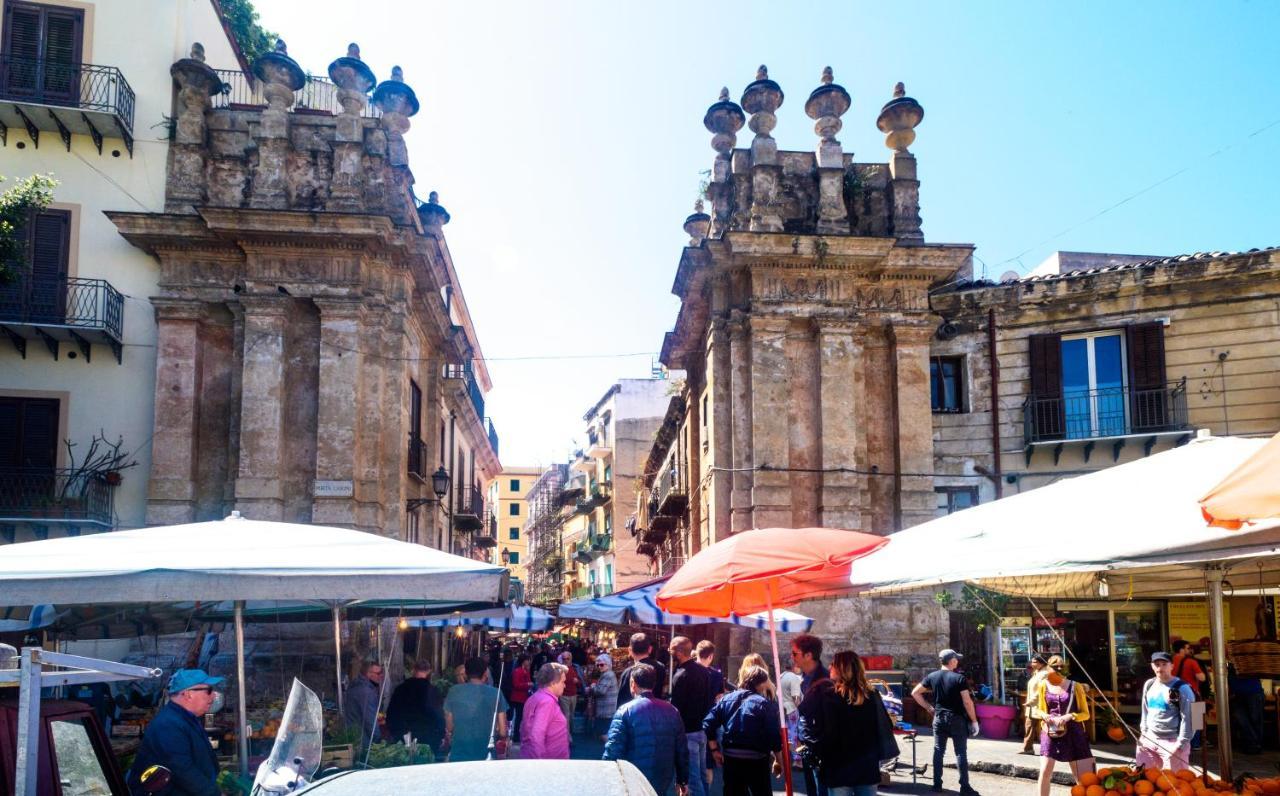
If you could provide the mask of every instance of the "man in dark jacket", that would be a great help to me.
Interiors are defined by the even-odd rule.
[[[345,695],[343,710],[343,716],[347,727],[360,730],[362,734],[361,751],[365,749],[372,740],[380,740],[380,733],[377,723],[377,717],[381,704],[381,687],[384,675],[383,667],[376,661],[366,661],[362,668],[362,674],[351,686]]]
[[[393,741],[401,741],[406,733],[421,743],[428,744],[438,757],[445,728],[442,697],[431,681],[432,668],[428,662],[421,661],[415,664],[411,677],[400,684],[392,694],[386,713],[386,723]]]
[[[619,709],[632,698],[632,691],[630,685],[632,670],[638,665],[642,664],[647,665],[654,669],[657,677],[657,684],[654,690],[654,697],[660,699],[665,698],[665,690],[667,683],[667,668],[653,657],[652,643],[643,632],[631,635],[629,647],[633,664],[623,671],[619,679],[618,704]]]
[[[178,670],[171,678],[168,687],[170,698],[160,709],[145,731],[138,751],[126,778],[130,793],[136,796],[146,793],[142,786],[141,775],[152,766],[159,765],[169,769],[171,776],[170,784],[164,793],[176,796],[217,796],[220,792],[216,784],[218,772],[216,755],[203,728],[202,717],[211,711],[217,698],[215,687],[223,683],[224,678],[210,676],[202,670]]]
[[[801,688],[804,699],[799,707],[799,712],[803,716],[806,710],[805,705],[815,685],[828,677],[828,670],[821,660],[823,646],[821,638],[807,634],[800,634],[793,639],[791,652],[793,661],[801,670]],[[827,790],[821,783],[817,766],[813,762],[814,758],[801,752],[806,791],[809,796],[826,796]]]
[[[677,635],[671,642],[669,649],[674,665],[671,692],[671,703],[680,713],[685,729],[685,738],[689,751],[692,774],[689,783],[690,796],[706,796],[705,780],[701,774],[705,770],[708,737],[703,731],[703,720],[714,705],[717,695],[713,689],[709,670],[692,657],[694,649],[691,639]]]
[[[629,669],[632,700],[617,710],[610,725],[602,759],[611,761],[626,760],[636,766],[659,794],[666,794],[674,781],[680,796],[687,796],[690,773],[689,758],[683,722],[678,711],[668,703],[653,697],[657,679],[656,669],[646,664],[637,664]]]

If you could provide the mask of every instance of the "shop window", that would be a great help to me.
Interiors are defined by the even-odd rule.
[[[964,368],[964,358],[959,356],[937,356],[930,359],[931,410],[936,413],[959,413],[965,411]]]
[[[977,487],[937,487],[935,491],[937,498],[936,516],[945,516],[979,504]]]
[[[519,540],[520,536],[520,529],[517,527],[509,527],[509,540]]]

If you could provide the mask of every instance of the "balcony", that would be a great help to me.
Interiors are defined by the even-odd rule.
[[[459,531],[472,532],[480,530],[484,527],[484,499],[480,490],[472,486],[459,486],[456,491],[453,518],[454,529]]]
[[[682,477],[682,471],[680,467],[669,461],[658,474],[655,485],[658,499],[658,514],[665,516],[682,516],[687,512],[689,504],[688,491]]]
[[[499,453],[499,438],[495,427],[491,418],[485,418],[488,439],[491,449],[496,457]]]
[[[574,588],[571,593],[573,599],[585,599],[602,597],[613,593],[614,588],[612,583],[596,583]]]
[[[74,343],[87,363],[91,360],[92,343],[104,344],[110,347],[118,363],[122,362],[122,332],[124,307],[122,294],[105,280],[60,277],[55,279],[33,279],[28,272],[19,272],[13,281],[0,285],[0,327],[22,357],[26,358],[28,341],[43,342],[54,359],[58,359],[59,343]]]
[[[425,482],[429,477],[427,461],[428,461],[428,453],[427,444],[419,437],[413,434],[408,441],[407,460],[407,472],[421,482]]]
[[[1147,455],[1158,439],[1186,437],[1190,435],[1186,394],[1186,378],[1152,389],[1134,389],[1126,386],[1082,391],[1070,391],[1064,395],[1048,397],[1030,396],[1024,401],[1024,442],[1028,463],[1035,447],[1053,445],[1055,465],[1064,446],[1071,443],[1080,443],[1086,463],[1098,441],[1106,441],[1113,446],[1113,458],[1118,459],[1120,451],[1130,440],[1141,440]]]
[[[584,452],[579,451],[576,458],[570,466],[570,469],[577,473],[580,473],[589,476],[594,476],[597,470],[596,461],[588,456]]]
[[[613,450],[605,436],[597,433],[588,433],[588,447],[585,454],[592,459],[602,460],[608,457],[612,456]]]
[[[477,417],[483,427],[485,423],[485,399],[469,363],[465,365],[449,364],[444,365],[444,377],[448,380],[461,381],[476,412]],[[490,422],[489,427],[491,442],[496,442],[496,434]]]
[[[135,95],[119,68],[81,63],[63,63],[5,54],[0,56],[0,141],[7,145],[8,128],[24,127],[37,149],[41,131],[57,132],[66,148],[70,152],[71,136],[76,133],[90,135],[101,155],[104,137],[121,137],[132,158]]]
[[[108,482],[105,474],[75,470],[35,470],[18,468],[0,470],[0,521],[67,523],[81,525],[95,525],[108,529],[113,526],[113,488]]]
[[[239,70],[215,70],[222,81],[222,91],[213,98],[212,107],[236,110],[255,110],[267,107],[261,81],[255,80]],[[338,99],[338,87],[325,77],[308,76],[303,87],[295,93],[294,112],[322,115],[335,115],[342,112],[342,106]],[[372,103],[367,102],[361,115],[367,118],[377,118],[381,114]]]

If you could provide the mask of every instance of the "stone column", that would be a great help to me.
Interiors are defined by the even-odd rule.
[[[935,507],[932,476],[927,475],[906,475],[912,473],[931,473],[933,469],[932,413],[930,399],[929,346],[934,328],[926,321],[912,322],[894,322],[891,328],[895,376],[894,388],[897,420],[897,468],[899,529],[913,526],[933,518]]]
[[[285,331],[289,299],[282,296],[252,295],[241,294],[240,302],[244,308],[244,342],[241,389],[239,469],[236,487],[236,509],[251,519],[280,521],[284,518],[283,469],[285,451],[284,404],[284,379],[286,363]]]
[[[428,482],[422,495],[433,496],[430,477],[442,463],[444,454],[441,448],[440,435],[443,370],[444,361],[439,349],[439,342],[429,340],[423,353],[424,361],[419,369],[423,399],[423,438],[427,445],[425,468],[428,474]],[[437,505],[429,505],[418,509],[420,538],[429,546],[445,549],[444,541],[441,537],[445,519]]]
[[[710,482],[713,504],[703,509],[711,512],[709,519],[710,536],[713,543],[728,538],[732,529],[731,516],[733,474],[727,471],[733,464],[731,345],[729,328],[725,318],[718,317],[711,319],[706,356],[710,378],[710,415],[707,419],[709,436],[710,465],[713,469]]]
[[[863,506],[859,475],[852,473],[828,472],[835,468],[857,469],[860,461],[857,452],[863,411],[861,381],[862,342],[857,333],[856,323],[850,320],[823,319],[818,322],[817,358],[816,367],[819,373],[821,412],[820,424],[822,469],[821,506],[821,525],[827,527],[861,530]]]
[[[367,94],[377,81],[373,73],[360,58],[360,48],[352,42],[346,56],[337,59],[327,67],[330,78],[338,88],[338,99],[343,109],[335,119],[333,170],[327,210],[354,212],[362,209],[362,155],[364,144],[364,128],[361,115],[367,101]]]
[[[382,355],[383,381],[383,403],[382,450],[379,459],[382,489],[380,496],[382,522],[380,533],[404,541],[403,511],[406,497],[405,484],[407,479],[408,405],[407,365],[405,361],[404,309],[397,309],[389,313],[377,351]]]
[[[713,134],[712,147],[717,152],[711,172],[707,195],[712,204],[713,217],[710,229],[711,234],[718,237],[729,225],[730,206],[732,201],[731,154],[736,143],[736,133],[742,128],[746,117],[741,107],[729,100],[728,88],[722,88],[717,102],[710,106],[704,118],[704,127]]]
[[[751,493],[751,528],[790,527],[792,520],[790,475],[787,471],[761,471],[760,467],[767,464],[775,468],[789,467],[788,423],[790,400],[790,379],[789,364],[786,354],[786,343],[790,322],[787,318],[752,314],[750,321],[751,461],[754,469]]]
[[[314,298],[314,302],[320,313],[319,389],[316,437],[316,481],[351,482],[351,497],[314,495],[312,512],[313,523],[352,527],[356,526],[354,495],[356,441],[362,436],[359,415],[355,410],[360,404],[360,376],[362,361],[360,331],[364,315],[363,303],[357,298]]]
[[[275,50],[259,57],[253,64],[254,75],[264,82],[263,93],[268,105],[261,113],[258,135],[258,164],[254,172],[249,206],[261,209],[287,209],[289,202],[288,192],[287,157],[289,147],[288,112],[294,101],[294,92],[305,86],[305,74],[296,62],[288,56],[284,40],[277,40]]]
[[[728,403],[732,438],[731,456],[732,488],[730,499],[730,529],[734,532],[751,529],[753,520],[751,515],[753,478],[752,435],[752,413],[753,395],[752,388],[751,331],[747,316],[736,310],[731,312],[728,326],[730,349],[730,394]]]
[[[383,328],[388,310],[384,304],[369,304],[360,328],[360,348],[369,354],[362,357],[360,365],[360,392],[358,404],[352,408],[357,415],[361,430],[354,452],[356,463],[356,525],[362,529],[373,530],[382,528],[381,491],[380,487],[384,416],[388,409],[383,402],[385,355],[380,349]]]
[[[893,230],[897,239],[917,243],[924,243],[919,210],[919,184],[916,167],[916,158],[907,150],[915,138],[914,128],[923,120],[924,110],[915,99],[905,96],[905,86],[900,82],[895,87],[893,99],[883,107],[877,122],[878,129],[886,133],[886,145],[894,151],[890,164]]]
[[[819,180],[819,197],[817,230],[820,234],[849,233],[849,227],[843,189],[844,161],[841,143],[835,137],[842,127],[841,117],[850,107],[851,99],[846,90],[833,82],[833,74],[830,66],[823,70],[821,86],[812,92],[805,106],[806,114],[816,121],[815,130],[821,139],[815,154]]]
[[[818,365],[818,351],[817,328],[809,317],[793,317],[787,330],[784,351],[788,363],[792,363],[787,381],[788,387],[787,429],[788,433],[788,463],[794,469],[788,475],[791,509],[790,526],[795,527],[814,527],[821,524],[822,457],[821,452],[821,371]]]
[[[157,351],[152,455],[146,521],[150,525],[178,524],[195,521],[196,500],[197,446],[199,421],[198,400],[200,385],[200,367],[199,322],[203,309],[199,302],[185,299],[152,298],[157,324]]]
[[[689,429],[687,450],[681,466],[687,468],[686,482],[689,495],[689,556],[701,551],[706,492],[702,475],[702,447],[706,441],[704,434],[702,410],[700,397],[705,383],[705,363],[698,363],[689,369],[686,377],[687,393],[686,420]]]
[[[751,147],[751,194],[750,231],[779,232],[783,230],[782,220],[778,212],[777,199],[781,174],[776,140],[769,134],[776,124],[775,111],[783,104],[784,95],[777,83],[769,79],[766,66],[761,65],[757,72],[756,80],[746,87],[741,102],[742,108],[751,115],[748,125],[755,134]]]
[[[221,81],[216,72],[206,64],[204,48],[199,42],[192,46],[190,57],[178,61],[171,66],[171,75],[178,84],[177,107],[166,194],[166,213],[194,213],[194,205],[202,204],[205,194],[205,151],[207,132],[206,113],[211,106],[210,97],[221,89]]]

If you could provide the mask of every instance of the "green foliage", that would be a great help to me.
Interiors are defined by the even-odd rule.
[[[432,680],[432,683],[439,692],[442,698],[447,695],[448,691],[454,683],[453,678],[443,677],[437,677]]]
[[[53,189],[58,183],[49,176],[36,174],[15,183],[12,187],[0,194],[0,285],[11,281],[19,270],[25,266],[27,253],[25,229],[29,219],[49,205],[53,198]]]
[[[989,624],[998,624],[1005,612],[1011,596],[969,584],[963,584],[959,600],[950,592],[940,592],[935,594],[935,601],[945,608],[973,613],[980,630]]]
[[[216,786],[221,794],[225,794],[228,796],[239,796],[246,795],[250,792],[252,785],[251,781],[247,782],[236,773],[230,770],[223,770],[219,774],[216,780]]]
[[[431,749],[428,745],[415,743],[408,746],[400,743],[390,743],[376,742],[370,745],[367,761],[367,767],[372,769],[434,763],[434,756]]]
[[[346,725],[344,722],[339,722],[339,725],[330,730],[325,733],[324,741],[326,745],[332,745],[336,746],[347,745],[357,746],[362,743],[363,736],[359,728]]]
[[[258,57],[273,50],[278,35],[264,29],[259,23],[259,16],[251,0],[220,0],[223,15],[246,58],[252,63]]]

